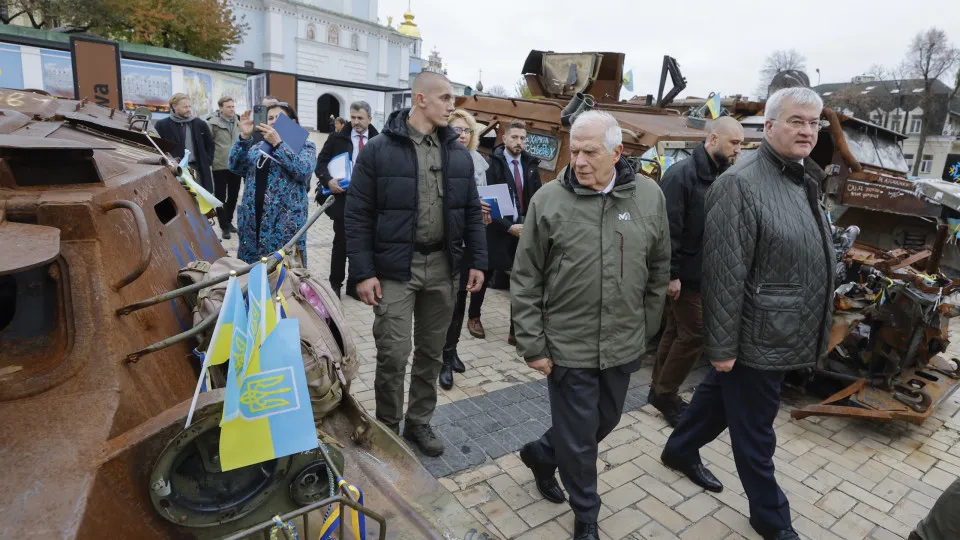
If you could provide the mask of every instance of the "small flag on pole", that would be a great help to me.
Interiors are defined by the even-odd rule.
[[[630,69],[623,77],[622,83],[624,88],[629,92],[633,92],[634,87],[633,82],[633,73]]]
[[[716,93],[711,93],[707,101],[707,106],[711,119],[715,119],[719,117],[722,109],[720,95]]]

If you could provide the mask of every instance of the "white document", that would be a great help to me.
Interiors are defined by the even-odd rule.
[[[478,192],[481,199],[488,198],[496,199],[500,209],[501,215],[505,217],[509,216],[514,217],[518,215],[513,199],[506,184],[497,184],[486,186],[478,186]]]
[[[328,171],[332,179],[342,179],[349,178],[348,172],[350,155],[347,151],[331,159],[328,164]]]

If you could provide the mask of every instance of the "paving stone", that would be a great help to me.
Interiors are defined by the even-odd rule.
[[[495,439],[489,435],[485,435],[473,440],[470,446],[483,452],[488,456],[493,459],[499,458],[511,454]]]
[[[516,510],[534,502],[534,499],[527,494],[517,482],[507,474],[502,474],[488,480],[488,484],[497,494],[511,509]]]
[[[729,508],[723,507],[712,516],[734,531],[740,536],[746,540],[763,540],[761,536],[753,530],[748,518],[742,514]]]
[[[819,469],[804,480],[803,484],[821,493],[828,493],[843,481],[840,477],[824,469]]]
[[[463,489],[488,479],[501,473],[501,469],[495,464],[489,464],[481,467],[461,474],[455,477],[454,481]]]
[[[868,540],[902,540],[907,537],[895,534],[880,526],[877,526],[871,533],[868,537]]]
[[[709,492],[709,495],[721,502],[724,505],[744,515],[748,515],[750,513],[749,506],[749,502],[745,497],[725,488],[724,490],[718,493]]]
[[[910,488],[894,480],[888,478],[881,481],[871,492],[876,495],[892,503],[896,503],[902,499],[910,490]]]
[[[498,498],[479,506],[479,510],[505,535],[509,538],[519,535],[528,529],[527,524],[521,519],[516,514],[505,501]]]
[[[604,504],[609,507],[612,511],[617,512],[633,504],[647,496],[647,493],[635,483],[627,483],[604,494],[602,499]]]
[[[809,538],[817,540],[849,540],[841,537],[821,527],[803,516],[793,520],[793,528],[801,534],[801,538]]]
[[[647,515],[661,524],[667,529],[673,533],[678,533],[687,527],[690,523],[685,517],[665,505],[654,497],[647,497],[636,504],[636,507]]]
[[[642,474],[642,470],[631,462],[613,468],[602,473],[599,478],[605,482],[613,488],[615,488],[633,480]]]
[[[648,474],[667,484],[674,482],[681,477],[681,475],[663,465],[659,460],[648,455],[644,455],[639,457],[631,462],[636,465]]]
[[[830,530],[846,540],[862,540],[875,528],[876,524],[860,515],[852,512],[846,514],[838,521],[834,525]]]
[[[683,540],[718,540],[727,537],[731,530],[724,524],[710,516],[708,516],[695,523],[690,527],[681,533],[680,538]]]
[[[536,527],[562,514],[569,509],[568,503],[558,504],[542,499],[534,503],[523,508],[518,511],[518,515],[531,527]]]
[[[890,532],[897,534],[902,539],[907,537],[914,527],[905,524],[892,517],[878,511],[869,505],[862,503],[858,503],[853,511]]]
[[[843,516],[853,508],[857,504],[857,500],[843,492],[838,490],[834,490],[824,495],[820,500],[815,503],[816,507],[838,518]]]
[[[855,471],[862,476],[878,483],[886,479],[889,474],[893,469],[886,465],[875,460],[870,460]]]
[[[922,477],[922,481],[939,489],[944,490],[958,477],[938,467],[935,467]]]
[[[454,494],[465,508],[470,508],[490,501],[496,498],[495,492],[485,483],[479,483]]]
[[[629,540],[674,540],[678,538],[673,532],[657,521],[654,520],[649,522],[639,530],[628,537]]]
[[[639,529],[643,525],[650,521],[650,518],[640,510],[633,508],[626,508],[599,522],[599,526],[600,530],[615,539],[623,538],[635,530]]]
[[[718,501],[706,493],[700,493],[692,498],[676,506],[674,509],[679,513],[692,522],[696,522],[705,516],[711,513],[719,507]]]
[[[912,500],[906,499],[896,504],[888,514],[889,515],[912,529],[921,520],[928,514],[929,509],[922,507]]]
[[[639,457],[645,453],[649,452],[655,448],[653,444],[643,438],[629,443],[623,444],[607,452],[604,456],[604,460],[611,465],[618,465],[630,461]],[[631,430],[624,429],[623,432],[635,433]]]
[[[570,535],[559,524],[554,521],[552,521],[543,526],[531,530],[516,538],[516,540],[558,540],[564,538]]]
[[[939,497],[943,490],[932,486],[902,473],[899,471],[895,470],[890,473],[889,477],[925,495],[934,499]]]
[[[789,500],[792,513],[801,515],[809,519],[821,527],[828,528],[837,521],[837,517],[821,509],[798,497],[793,497]]]
[[[878,497],[860,487],[854,485],[846,481],[838,485],[838,489],[858,500],[866,503],[882,512],[888,512],[892,509],[893,505],[885,500]]]
[[[642,475],[633,481],[645,491],[667,505],[672,507],[684,501],[685,497],[667,485],[655,478],[649,475]],[[677,482],[679,484],[688,484],[693,486],[697,489],[694,494],[700,493],[704,490],[685,478]]]

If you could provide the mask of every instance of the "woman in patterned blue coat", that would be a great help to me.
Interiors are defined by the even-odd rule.
[[[283,114],[296,121],[296,114],[287,103],[278,103],[268,110],[267,123],[255,127],[249,110],[240,118],[240,138],[232,147],[228,164],[231,171],[245,178],[243,195],[238,214],[238,227],[239,245],[237,258],[251,264],[282,248],[306,222],[309,202],[308,193],[311,176],[316,164],[316,146],[308,140],[297,154],[284,142],[272,127],[278,116]],[[306,266],[306,234],[299,241],[297,246],[303,265]],[[263,141],[255,143],[253,137],[254,129],[262,135]],[[273,147],[272,158],[262,151]]]

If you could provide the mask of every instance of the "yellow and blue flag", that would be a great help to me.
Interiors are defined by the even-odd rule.
[[[623,86],[627,91],[632,92],[634,88],[633,81],[633,73],[630,69],[623,77],[622,82]]]
[[[187,417],[186,427],[190,426],[197,401],[200,392],[210,388],[209,379],[209,366],[222,364],[228,360],[234,333],[235,320],[235,312],[238,305],[243,307],[243,297],[235,275],[231,275],[228,279],[223,302],[209,345],[205,354],[201,355],[203,359],[200,375]]]
[[[228,374],[221,421],[220,456],[222,470],[226,471],[315,448],[318,444],[300,348],[299,323],[294,319],[277,320],[277,310],[271,294],[265,265],[260,263],[250,272],[248,286],[248,307],[245,314],[235,315],[233,344],[230,355],[231,365]]]
[[[719,94],[715,93],[711,93],[706,103],[711,119],[715,119],[719,117],[722,109],[721,102],[721,98]]]
[[[236,417],[221,424],[220,449],[221,470],[226,471],[317,448],[318,441],[300,349],[299,322],[295,319],[280,320],[264,342],[260,352],[259,366],[251,366],[232,397],[235,401],[229,404],[239,412]],[[224,408],[228,405],[225,399]]]

